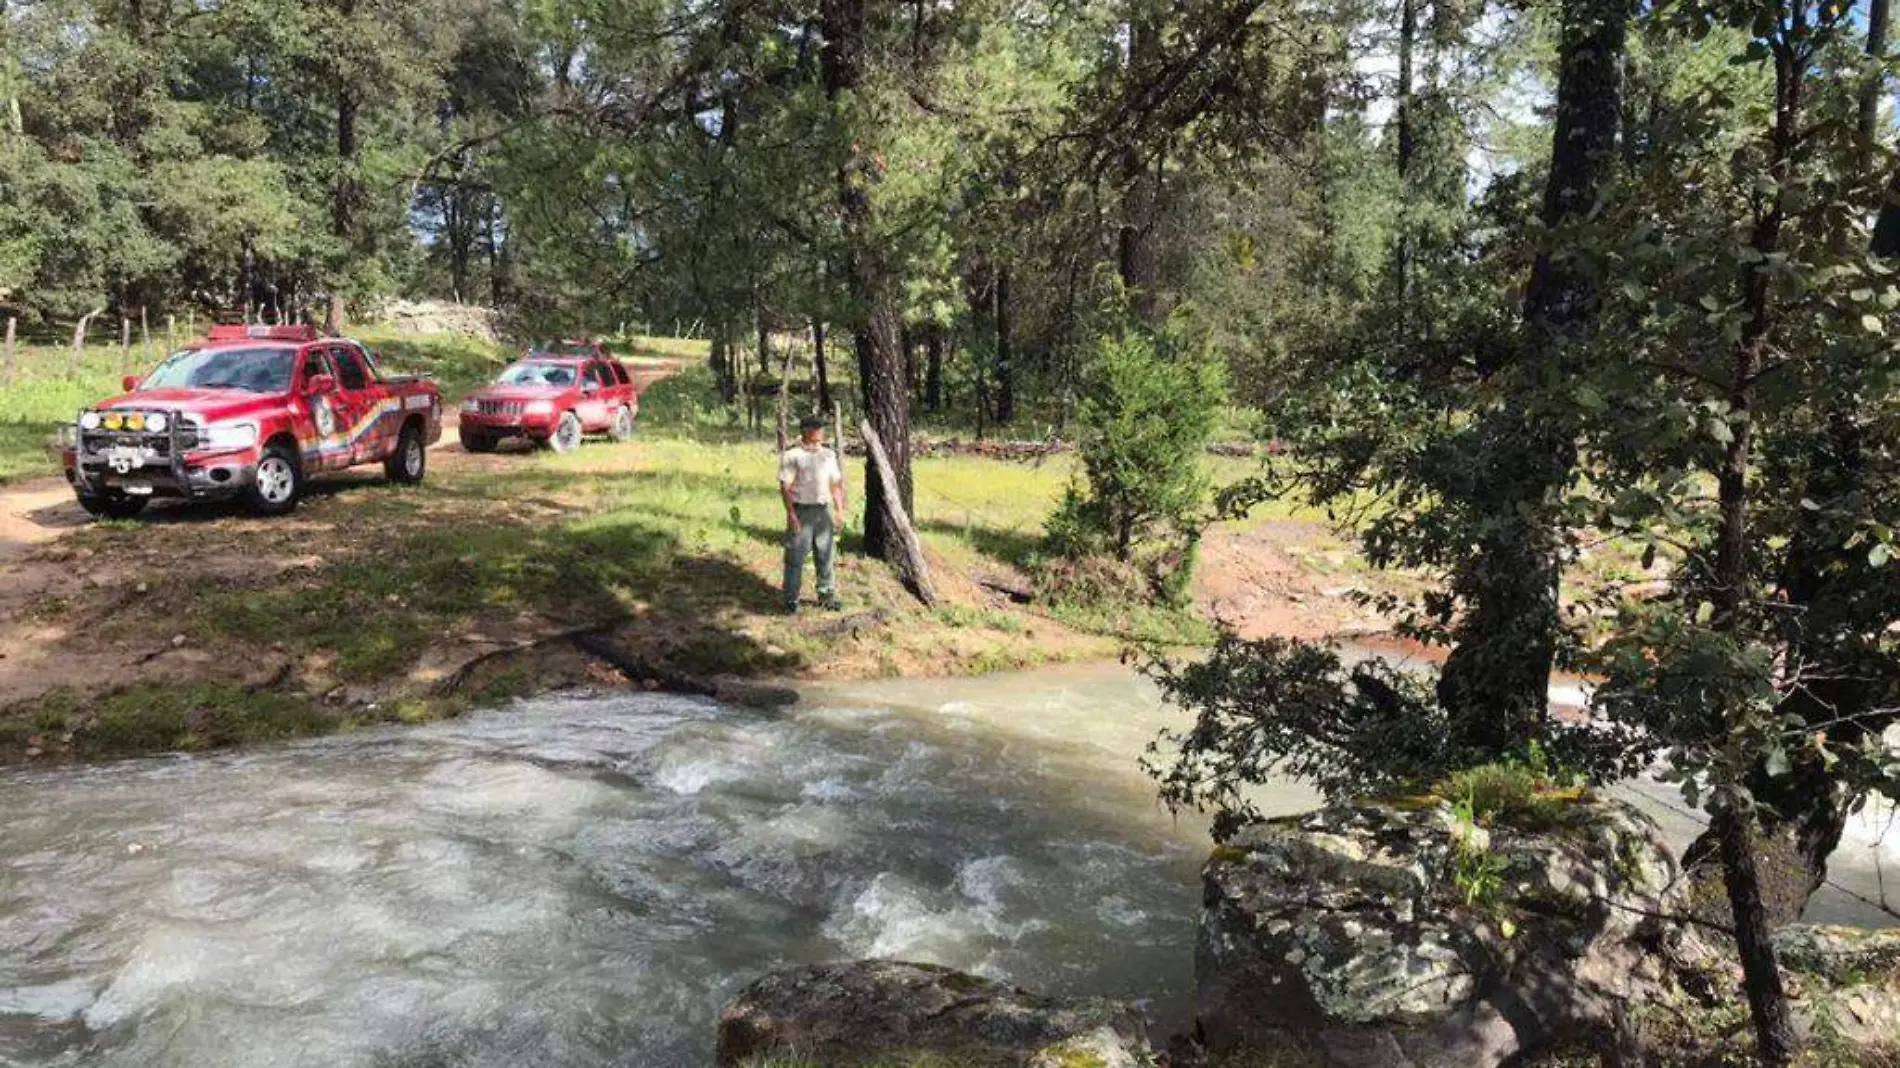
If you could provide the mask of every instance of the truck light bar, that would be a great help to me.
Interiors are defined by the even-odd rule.
[[[211,341],[232,341],[252,339],[297,342],[311,342],[317,340],[318,335],[314,326],[306,324],[269,326],[265,325],[223,324],[211,326],[209,337]]]

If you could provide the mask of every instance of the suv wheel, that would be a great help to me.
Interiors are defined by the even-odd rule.
[[[252,481],[245,493],[246,504],[254,514],[268,516],[285,514],[295,509],[302,493],[303,481],[299,457],[293,451],[281,444],[274,444],[266,448],[260,458]]]
[[[632,440],[635,434],[635,425],[634,416],[630,408],[623,406],[616,410],[610,429],[611,435],[616,442],[624,443]]]
[[[109,492],[103,495],[80,494],[77,499],[82,509],[95,518],[124,520],[134,518],[143,511],[149,498]]]
[[[402,428],[395,451],[385,460],[385,475],[390,481],[405,484],[421,483],[426,473],[426,449],[417,425],[412,422]]]
[[[562,414],[553,432],[548,439],[548,445],[554,452],[563,454],[572,452],[583,442],[583,427],[578,417],[574,412],[570,411]]]

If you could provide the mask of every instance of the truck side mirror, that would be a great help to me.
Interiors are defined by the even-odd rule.
[[[134,375],[124,375],[121,381],[122,391],[127,392],[136,391],[142,383],[142,376]]]
[[[336,381],[334,377],[328,374],[318,374],[310,377],[307,381],[307,392],[312,395],[326,395],[335,391],[336,387]]]

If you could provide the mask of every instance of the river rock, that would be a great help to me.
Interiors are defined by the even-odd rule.
[[[932,965],[872,960],[803,967],[769,974],[744,989],[721,1013],[717,1045],[717,1065],[735,1067],[779,1055],[830,1066],[868,1065],[918,1057],[938,1057],[976,1068],[1144,1068],[1153,1064],[1142,1019],[1132,1008],[1102,1000],[1060,1000],[1038,996],[1007,984]]]
[[[1660,919],[1683,906],[1676,862],[1651,821],[1620,802],[1579,794],[1543,825],[1475,827],[1457,822],[1444,804],[1333,807],[1302,817],[1255,825],[1215,852],[1204,873],[1204,908],[1197,948],[1197,1018],[1202,1039],[1213,1053],[1303,1045],[1319,1063],[1364,1068],[1495,1065],[1535,1053],[1552,1043],[1613,1033],[1629,1001],[1672,988],[1676,965],[1702,955],[1677,925]],[[1489,878],[1471,876],[1479,854]]]
[[[1796,925],[1778,930],[1773,938],[1783,967],[1798,978],[1797,1018],[1811,1037],[1830,1036],[1835,1045],[1867,1050],[1890,1050],[1900,1032],[1900,929],[1869,929],[1816,925]]]

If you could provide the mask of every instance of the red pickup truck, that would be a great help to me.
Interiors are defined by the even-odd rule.
[[[463,447],[472,452],[490,452],[503,438],[522,437],[564,453],[579,447],[585,434],[605,432],[621,442],[632,438],[639,406],[638,390],[628,369],[599,342],[570,340],[537,347],[503,370],[492,383],[475,390],[462,403],[457,430]]]
[[[310,475],[381,461],[390,480],[413,483],[424,479],[427,449],[441,434],[441,396],[435,383],[423,378],[385,375],[365,347],[347,338],[319,338],[311,326],[217,326],[206,339],[172,355],[143,379],[127,376],[122,394],[79,413],[62,450],[66,474],[83,508],[95,516],[129,519],[156,496],[196,500],[240,498],[257,514],[284,514],[296,507]]]

